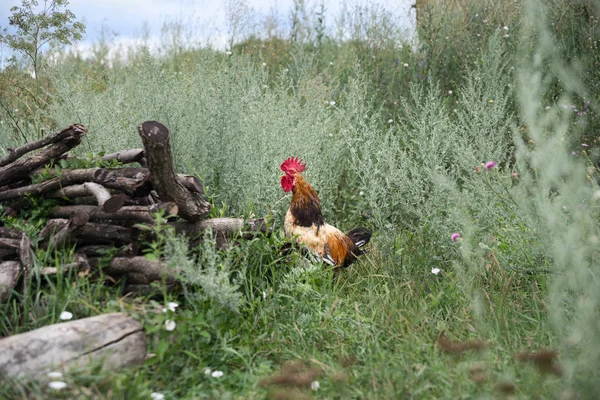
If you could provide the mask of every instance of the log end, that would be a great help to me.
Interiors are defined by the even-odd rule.
[[[102,207],[102,211],[109,213],[113,213],[119,210],[125,204],[126,198],[123,194],[118,194],[111,197],[107,200],[105,202]]]
[[[140,136],[149,140],[160,143],[164,143],[168,142],[169,138],[169,131],[167,127],[157,121],[145,121],[138,127]]]

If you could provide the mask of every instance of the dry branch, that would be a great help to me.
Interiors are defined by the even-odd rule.
[[[0,376],[11,377],[22,377],[28,375],[41,377],[51,370],[81,367],[91,362],[103,362],[104,369],[113,370],[127,365],[143,363],[146,355],[146,339],[141,323],[122,313],[112,313],[48,326],[0,340]]]
[[[143,165],[140,161],[144,158],[144,148],[137,148],[136,149],[124,150],[117,152],[105,155],[101,157],[102,160],[107,161],[116,160],[124,164],[137,162]]]
[[[0,186],[21,180],[27,177],[29,173],[39,167],[43,166],[79,144],[82,137],[88,130],[81,125],[73,125],[59,133],[63,136],[60,141],[53,143],[47,148],[41,151],[37,154],[31,155],[25,158],[17,160],[4,166],[0,167]]]
[[[210,206],[198,193],[190,192],[178,178],[175,172],[169,140],[169,132],[167,128],[159,122],[153,121],[147,121],[137,127],[143,142],[147,161],[153,187],[157,192],[162,201],[171,201],[176,203],[179,208],[180,214],[183,218],[192,221],[199,221],[208,213]]]
[[[137,168],[103,169],[101,168],[92,168],[88,169],[62,170],[60,176],[56,176],[44,182],[17,188],[0,191],[0,201],[15,199],[20,198],[26,195],[38,195],[56,191],[66,186],[87,182],[95,182],[108,188],[115,189],[130,195],[136,195],[144,191],[144,186],[148,184],[149,173],[146,169]],[[56,174],[53,170],[47,171],[51,176]]]
[[[64,129],[60,132],[48,135],[36,141],[28,143],[25,145],[15,149],[8,149],[9,151],[8,155],[0,159],[0,167],[5,166],[20,158],[22,156],[28,153],[46,146],[52,144],[68,140],[72,137],[73,133],[72,131],[76,129],[82,129],[85,131],[84,127],[80,125],[74,125]]]

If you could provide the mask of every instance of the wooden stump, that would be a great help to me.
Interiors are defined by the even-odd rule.
[[[53,370],[84,366],[90,362],[102,362],[105,369],[117,369],[127,365],[143,363],[146,355],[146,338],[142,327],[139,322],[123,313],[111,313],[69,322],[54,324],[25,333],[16,335],[0,340],[0,376],[11,377],[42,376]]]
[[[205,200],[196,192],[191,191],[185,186],[189,186],[175,173],[169,138],[169,130],[162,124],[156,121],[147,121],[139,125],[138,129],[144,145],[148,168],[150,172],[150,177],[153,187],[158,194],[162,202],[175,202],[179,208],[179,215],[183,218],[190,221],[198,221],[204,218],[210,209],[209,203]]]

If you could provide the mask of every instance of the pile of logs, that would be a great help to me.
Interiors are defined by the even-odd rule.
[[[161,260],[151,261],[141,255],[142,243],[151,239],[151,230],[140,228],[140,224],[154,225],[153,213],[162,211],[176,231],[190,237],[192,243],[202,237],[202,232],[210,228],[216,236],[218,246],[226,245],[230,237],[240,234],[250,235],[267,230],[264,220],[244,220],[233,218],[206,219],[211,206],[203,197],[203,186],[197,177],[175,173],[167,128],[157,121],[146,121],[137,127],[144,147],[101,156],[103,162],[119,161],[121,168],[86,168],[82,169],[54,168],[60,161],[72,157],[68,152],[79,144],[88,131],[83,125],[72,125],[62,131],[15,149],[9,149],[9,153],[0,160],[0,215],[4,214],[4,218],[27,214],[28,209],[40,203],[37,199],[53,199],[56,205],[48,211],[48,221],[39,235],[38,247],[50,251],[66,246],[75,246],[76,255],[73,262],[59,268],[94,271],[109,249],[116,256],[101,270],[113,278],[126,278],[126,291],[146,290],[152,282],[162,280],[169,284],[176,283],[176,272],[166,267]],[[3,226],[0,221],[0,302],[4,301],[19,281],[28,282],[32,267],[32,242],[24,232]],[[52,274],[57,272],[57,268],[43,268],[39,273]],[[23,284],[24,291],[30,285]]]

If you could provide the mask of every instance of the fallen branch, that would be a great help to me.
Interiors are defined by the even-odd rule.
[[[0,160],[0,167],[5,166],[20,158],[22,156],[28,153],[51,144],[57,143],[71,138],[75,129],[86,129],[80,125],[74,125],[64,129],[60,132],[48,135],[36,141],[30,142],[25,145],[15,149],[10,149],[8,154]]]
[[[107,154],[100,158],[105,161],[110,161],[115,160],[120,162],[124,164],[137,162],[143,165],[140,161],[144,158],[144,148],[135,148],[137,149],[123,150],[118,152]]]
[[[81,125],[73,125],[61,132],[63,136],[60,141],[53,143],[47,148],[34,155],[21,159],[15,161],[4,166],[0,167],[0,186],[15,182],[27,177],[31,171],[48,163],[79,144],[83,136],[88,130]]]

